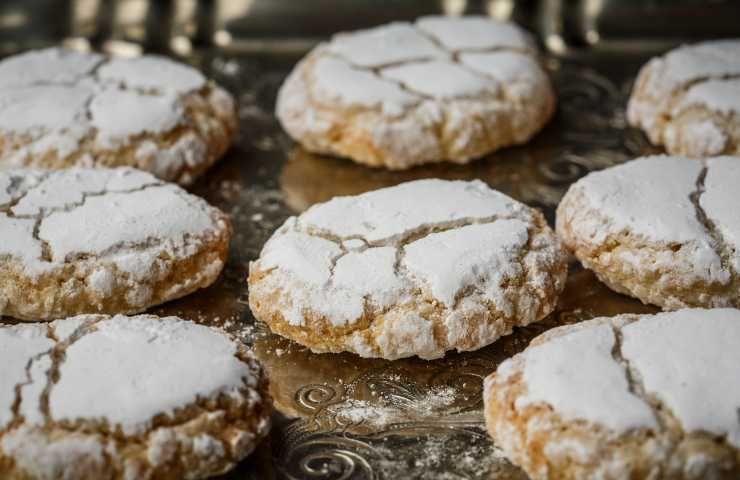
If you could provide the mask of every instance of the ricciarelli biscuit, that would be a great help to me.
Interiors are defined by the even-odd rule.
[[[278,95],[276,112],[286,131],[309,151],[347,157],[359,163],[396,169],[403,169],[422,164],[443,161],[465,163],[500,148],[526,142],[547,123],[555,109],[555,95],[546,74],[537,61],[534,44],[523,30],[512,24],[475,16],[452,18],[431,16],[420,18],[413,24],[396,22],[366,30],[336,34],[330,42],[319,45],[300,62],[286,80]]]
[[[525,470],[532,479],[664,479],[687,480],[740,478],[740,423],[737,418],[740,405],[740,383],[737,378],[740,361],[740,311],[732,309],[688,309],[654,315],[621,315],[553,329],[536,338],[526,350],[501,364],[484,382],[484,410],[489,433],[511,461]]]
[[[740,183],[740,157],[718,157],[701,160],[679,157],[658,156],[642,158],[588,175],[571,186],[558,208],[556,225],[558,234],[581,262],[614,290],[664,308],[740,306],[740,210],[736,208],[738,187]]]
[[[476,350],[511,332],[513,327],[539,321],[554,309],[566,276],[566,255],[541,213],[489,188],[483,182],[420,180],[351,197],[340,197],[314,206],[298,217],[289,218],[267,242],[258,260],[250,264],[249,305],[257,318],[267,323],[272,330],[318,352],[350,351],[365,357],[398,358],[416,356],[427,359],[440,358],[449,350]]]
[[[5,480],[97,480],[206,478],[224,473],[248,455],[268,432],[272,407],[265,374],[251,352],[221,332],[174,317],[82,315],[46,324],[0,326],[0,361],[4,368],[0,380],[0,476]]]
[[[73,169],[53,171],[15,170],[0,173],[0,314],[33,321],[54,319],[82,313],[133,313],[182,296],[209,285],[217,278],[225,263],[231,231],[230,224],[225,214],[175,185],[164,183],[146,172],[125,168],[115,169]]]
[[[644,130],[653,144],[664,145],[668,153],[696,157],[724,154],[740,154],[740,39],[713,41],[680,47],[648,62],[639,73],[628,106],[627,114],[630,123]]]
[[[91,53],[80,53],[52,47],[14,56],[0,62],[0,169],[27,167],[39,168],[100,167],[130,166],[148,171],[165,180],[189,184],[225,153],[233,141],[237,128],[233,97],[192,68],[158,56],[147,56],[131,59],[110,58]]]

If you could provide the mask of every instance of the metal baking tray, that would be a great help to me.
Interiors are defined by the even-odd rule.
[[[248,310],[246,280],[249,262],[257,257],[265,241],[285,219],[333,196],[354,194],[419,178],[481,179],[494,188],[543,211],[552,224],[556,206],[570,184],[587,173],[656,151],[640,132],[625,126],[625,105],[636,72],[653,49],[602,50],[589,31],[604,35],[614,18],[592,15],[570,30],[583,33],[589,46],[579,49],[568,44],[567,23],[558,14],[564,2],[494,0],[480,3],[481,12],[502,13],[532,27],[540,17],[540,38],[549,51],[544,57],[559,96],[558,114],[529,144],[497,152],[466,166],[437,165],[400,172],[370,169],[344,160],[313,155],[296,146],[281,129],[273,113],[278,86],[308,47],[332,31],[365,25],[347,25],[341,9],[324,18],[318,10],[295,7],[286,31],[301,33],[289,38],[267,39],[260,28],[276,19],[257,9],[252,16],[232,21],[191,8],[190,15],[201,23],[189,26],[185,14],[166,24],[167,51],[196,66],[231,91],[238,100],[241,133],[233,150],[190,189],[232,216],[235,232],[226,269],[212,287],[152,310],[153,314],[174,315],[223,328],[251,345],[269,372],[276,409],[272,433],[247,460],[221,479],[443,479],[526,479],[525,475],[503,458],[486,434],[482,416],[481,380],[506,358],[523,349],[534,336],[550,328],[599,316],[631,312],[654,312],[654,308],[613,292],[573,261],[565,292],[556,311],[543,321],[524,328],[477,352],[450,354],[439,360],[408,359],[396,361],[370,360],[347,354],[316,354],[270,333]],[[72,35],[74,45],[116,48],[120,43],[107,43],[91,18],[68,15],[68,30],[59,35],[45,31],[48,21],[29,22],[36,38],[18,31],[16,36],[0,37],[0,50],[5,52],[57,42]],[[405,7],[381,14],[352,16],[353,21],[374,23],[459,7],[467,2],[440,2],[443,8],[426,8],[431,2],[365,2],[356,2],[370,13],[386,3]],[[108,25],[107,33],[131,42],[141,29]],[[591,3],[621,11],[616,2],[579,2],[567,5],[583,5],[583,13]],[[169,5],[224,4],[228,2],[160,2]],[[196,46],[204,34],[210,39],[203,48]],[[286,8],[287,2],[275,0],[273,4]],[[163,51],[154,44],[145,50]],[[28,5],[11,0],[7,5]],[[731,9],[731,2],[716,1]],[[145,25],[159,25],[149,18]]]

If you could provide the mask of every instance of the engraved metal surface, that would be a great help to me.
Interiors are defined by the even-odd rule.
[[[257,324],[248,309],[246,279],[249,261],[256,258],[269,235],[289,216],[336,195],[354,194],[419,178],[480,179],[515,198],[543,210],[552,223],[556,205],[570,184],[590,171],[607,167],[653,150],[640,132],[625,127],[624,107],[632,79],[642,59],[606,62],[547,59],[559,96],[560,107],[555,119],[527,145],[498,152],[467,166],[434,165],[401,172],[368,169],[345,160],[315,156],[292,144],[272,114],[277,88],[298,57],[287,55],[232,56],[200,53],[189,60],[234,93],[238,100],[241,131],[236,147],[191,189],[231,215],[236,232],[224,273],[213,287],[152,310],[159,315],[171,314],[226,329],[253,347],[270,373],[277,411],[272,434],[249,459],[221,480],[272,479],[325,479],[329,480],[417,478],[444,479],[525,479],[523,473],[503,459],[487,436],[482,420],[481,380],[503,360],[524,348],[533,337],[549,328],[598,316],[630,312],[651,312],[655,310],[611,291],[574,263],[559,309],[544,321],[524,328],[477,352],[450,354],[439,360],[404,359],[395,362],[364,359],[348,354],[314,354],[267,331],[265,325]]]

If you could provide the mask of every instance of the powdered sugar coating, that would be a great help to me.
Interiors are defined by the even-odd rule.
[[[153,55],[134,58],[118,58],[110,60],[100,67],[97,73],[99,78],[119,83],[129,88],[167,90],[179,94],[183,94],[203,88],[206,83],[205,77],[198,71],[181,63],[177,63],[165,57]]]
[[[36,84],[54,84],[75,83],[92,72],[104,59],[102,55],[83,53],[55,48],[32,51],[10,57],[0,62],[0,88],[17,87],[25,87]]]
[[[211,398],[221,395],[235,395],[241,386],[256,387],[256,380],[248,365],[237,359],[235,343],[224,335],[206,327],[170,318],[154,321],[150,318],[116,316],[98,325],[95,330],[81,338],[66,349],[66,358],[59,371],[60,378],[53,387],[49,400],[49,414],[53,421],[74,421],[81,418],[104,418],[112,427],[119,427],[127,435],[139,434],[149,428],[153,418],[160,414],[170,414],[186,405],[196,403],[199,398]],[[107,393],[107,402],[101,402],[97,394],[102,391]]]
[[[97,478],[128,479],[172,476],[176,477],[203,478],[225,471],[247,455],[269,428],[270,403],[263,372],[251,354],[224,333],[173,317],[140,316],[136,317],[87,315],[57,321],[48,326],[28,325],[0,328],[0,354],[4,365],[20,365],[22,376],[13,384],[0,383],[0,411],[17,398],[19,405],[12,427],[0,426],[0,476],[44,480],[63,478],[93,479]],[[232,423],[225,422],[227,411]]]
[[[229,235],[228,224],[221,213],[198,198],[189,195],[177,186],[164,183],[147,173],[131,169],[72,169],[60,171],[11,170],[0,174],[4,182],[23,186],[10,207],[0,208],[0,233],[5,240],[0,246],[0,255],[9,274],[18,275],[31,284],[28,288],[40,288],[51,278],[75,268],[77,277],[87,282],[81,288],[94,298],[101,309],[123,286],[130,297],[126,309],[141,309],[158,301],[150,283],[164,281],[178,262],[190,261],[214,240]],[[26,316],[25,308],[32,309],[37,320],[51,314],[38,312],[35,307],[16,297],[17,293],[12,284],[0,288],[0,305],[11,315]],[[212,282],[223,266],[223,258],[213,257],[204,269]],[[195,278],[187,278],[182,286],[172,285],[170,295],[177,296],[180,288],[192,289],[190,282],[201,283]],[[72,293],[62,293],[70,299]],[[79,306],[89,301],[79,300]],[[195,272],[197,277],[205,272]]]
[[[499,216],[512,216],[525,213],[527,208],[499,192],[491,189],[481,181],[463,182],[452,182],[437,180],[422,180],[400,184],[396,187],[377,190],[354,196],[336,197],[328,202],[311,207],[299,217],[299,223],[311,229],[330,232],[343,238],[359,237],[372,244],[383,242],[395,242],[428,225],[433,225],[441,227],[463,220],[469,221]],[[449,199],[441,203],[439,199]]]
[[[546,75],[536,60],[525,33],[516,26],[479,17],[448,18],[426,17],[413,24],[396,22],[371,29],[335,35],[328,44],[321,44],[297,65],[279,92],[276,112],[287,132],[311,151],[348,156],[357,162],[406,169],[416,164],[443,161],[463,163],[500,147],[526,141],[545,123],[554,110],[554,95]],[[469,63],[482,64],[481,68],[468,67]],[[517,58],[528,57],[529,62]],[[476,56],[495,53],[500,55]]]
[[[161,95],[148,95],[132,91],[123,91],[115,89],[107,89],[95,96],[89,107],[92,121],[98,131],[97,141],[107,147],[115,147],[126,143],[130,137],[148,132],[154,134],[170,130],[177,126],[183,114],[183,108],[174,94],[168,93]]]
[[[256,316],[266,321],[274,329],[320,352],[327,347],[307,343],[303,333],[316,329],[337,330],[341,337],[330,351],[349,350],[364,356],[394,358],[417,355],[423,358],[437,358],[452,348],[468,350],[478,348],[509,332],[508,323],[525,324],[538,320],[562,287],[565,262],[560,247],[536,212],[479,182],[420,180],[351,197],[337,197],[327,203],[316,205],[297,218],[290,218],[266,244],[258,260],[250,265],[250,304]],[[411,329],[420,335],[412,342],[405,340],[413,336]],[[529,287],[510,287],[521,282]],[[437,341],[441,331],[445,340]]]
[[[523,274],[522,267],[517,263],[512,261],[511,256],[525,248],[529,237],[527,223],[517,219],[512,219],[486,224],[464,226],[454,230],[429,235],[405,246],[404,264],[409,274],[426,281],[434,297],[452,309],[463,290],[473,286],[481,292],[482,297],[494,303],[501,309],[511,312],[512,308],[503,294],[500,286],[508,281],[512,281]]]
[[[415,61],[437,58],[447,58],[449,54],[435,45],[432,41],[410,25],[405,23],[396,22],[365,30],[348,33],[341,33],[336,35],[328,48],[329,52],[341,56],[356,65],[363,67],[379,67],[400,62]]]
[[[559,415],[571,420],[585,420],[618,431],[640,428],[657,428],[657,421],[648,403],[631,392],[627,376],[622,366],[614,358],[612,354],[616,341],[614,331],[610,325],[599,325],[591,328],[580,329],[568,335],[561,336],[527,349],[521,358],[524,363],[522,381],[527,385],[527,393],[517,398],[516,407],[521,408],[540,402],[550,405]],[[507,366],[501,366],[502,370],[506,371]]]
[[[457,18],[446,16],[428,16],[419,18],[415,23],[418,28],[434,38],[447,48],[455,51],[466,50],[505,48],[520,49],[528,49],[532,47],[531,41],[525,32],[514,24],[504,22],[496,24],[496,28],[491,28],[491,21],[490,17],[470,15],[465,17]]]
[[[0,431],[5,430],[14,419],[13,405],[16,400],[15,386],[26,381],[26,368],[30,359],[49,350],[54,343],[48,336],[46,326],[38,325],[16,326],[0,328],[0,354],[3,358],[3,373],[0,377]]]
[[[387,68],[382,71],[383,77],[398,81],[412,91],[438,99],[443,99],[468,96],[472,97],[496,90],[497,85],[493,84],[485,78],[470,72],[454,63],[447,61],[432,61],[420,63],[413,63]]]
[[[314,74],[317,99],[334,100],[347,107],[358,106],[373,108],[379,107],[386,111],[403,111],[407,106],[419,102],[421,98],[404,90],[394,83],[382,79],[371,73],[354,67],[339,59],[332,57],[323,57],[316,62]]]
[[[709,219],[717,230],[725,244],[725,249],[733,253],[729,260],[735,272],[740,272],[740,209],[736,208],[736,201],[740,179],[740,157],[724,157],[711,158],[704,183],[704,192],[700,199],[700,204]]]
[[[33,134],[38,131],[66,129],[69,125],[85,121],[86,106],[93,95],[93,91],[86,87],[46,85],[37,85],[26,87],[22,87],[0,90],[0,131],[6,131],[27,132]]]
[[[609,217],[613,222],[600,232],[594,231],[593,235],[606,236],[610,230],[619,231],[628,228],[635,233],[656,242],[684,242],[702,240],[705,236],[705,229],[696,217],[690,195],[696,188],[696,183],[702,169],[702,163],[691,159],[678,157],[659,156],[641,158],[616,167],[592,173],[573,187],[583,194],[594,207]],[[660,178],[660,185],[656,188],[656,183]]]
[[[696,156],[713,155],[738,152],[737,148],[731,148],[728,139],[737,137],[737,115],[740,110],[738,102],[738,77],[740,73],[740,39],[707,42],[683,46],[647,63],[640,72],[630,99],[627,112],[630,123],[644,129],[653,143],[665,145],[669,153]],[[705,125],[700,132],[693,127],[711,122],[714,128],[709,130]],[[711,142],[704,138],[704,132],[711,136]],[[724,138],[719,143],[717,131]]]
[[[740,114],[740,78],[728,80],[711,80],[696,84],[690,87],[673,110],[674,114],[679,113],[689,107],[700,105],[725,115]]]
[[[534,478],[647,478],[652,471],[677,479],[709,478],[734,478],[740,470],[735,459],[740,451],[740,426],[737,422],[737,408],[740,403],[740,390],[734,380],[740,358],[734,346],[740,338],[740,309],[688,309],[656,315],[621,315],[609,318],[600,318],[551,330],[537,338],[523,352],[504,362],[485,380],[484,397],[488,430],[509,458]]]
[[[732,209],[738,176],[734,164],[740,161],[738,157],[713,157],[703,162],[688,158],[661,156],[640,158],[626,164],[588,175],[572,186],[558,208],[557,230],[580,260],[611,286],[621,292],[632,294],[644,301],[672,309],[690,306],[729,306],[740,305],[735,286],[740,256],[734,246],[737,237],[732,233],[740,228],[740,219]]]
[[[740,340],[740,311],[731,309],[689,310],[660,314],[649,321],[639,321],[623,327],[623,339],[622,351],[625,358],[640,375],[645,391],[653,394],[670,409],[685,431],[690,432],[705,431],[727,439],[729,443],[740,449],[740,423],[737,418],[740,405],[740,384],[736,380],[740,354],[736,346]]]
[[[129,165],[162,175],[164,179],[189,183],[194,175],[216,159],[225,148],[236,127],[230,97],[215,86],[207,83],[202,74],[196,70],[163,57],[147,56],[134,59],[111,59],[99,55],[73,52],[58,48],[50,48],[11,57],[0,62],[0,131],[3,146],[0,150],[0,167],[19,167],[66,168],[72,166],[106,166]],[[190,136],[197,130],[199,147],[190,141],[191,150],[199,155],[190,165],[182,162],[183,153],[177,147],[183,138]],[[132,158],[128,148],[143,142],[155,145],[155,150],[141,153]],[[227,96],[230,106],[225,109],[219,97]],[[169,142],[155,143],[169,134]],[[214,123],[218,123],[219,132],[214,132]]]

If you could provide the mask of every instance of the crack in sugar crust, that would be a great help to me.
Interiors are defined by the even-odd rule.
[[[503,363],[484,383],[485,414],[488,430],[510,459],[524,468],[532,478],[674,478],[678,479],[735,478],[740,472],[740,430],[735,417],[740,394],[732,380],[734,376],[734,344],[740,334],[737,310],[690,310],[654,315],[622,315],[610,318],[601,318],[549,331],[534,340],[528,349]],[[622,370],[623,381],[604,382],[604,371],[591,368],[591,363],[583,361],[582,351],[565,348],[579,336],[595,338],[602,333],[608,335],[610,330],[617,334],[613,340],[595,348],[601,362],[613,362],[611,369]],[[606,396],[612,401],[631,392],[636,395],[641,409],[648,408],[653,412],[637,422],[626,416],[624,408],[608,409],[593,396]],[[573,382],[603,386],[584,396],[573,395]],[[595,343],[586,341],[592,350]]]
[[[352,197],[340,197],[313,207],[299,217],[289,219],[266,244],[258,260],[250,264],[250,305],[255,315],[275,331],[317,351],[351,351],[367,357],[399,358],[416,355],[425,358],[440,358],[447,350],[475,350],[510,332],[512,327],[538,321],[551,311],[563,286],[566,266],[564,253],[541,214],[478,182],[452,182],[425,179]],[[439,261],[429,262],[431,250]]]
[[[740,153],[740,126],[739,122],[740,104],[737,100],[740,86],[740,40],[723,40],[686,46],[676,49],[661,57],[653,59],[645,65],[638,76],[628,106],[628,118],[630,123],[643,129],[653,143],[665,145],[669,153],[697,156]]]
[[[221,271],[226,256],[231,230],[227,217],[221,212],[175,186],[163,183],[147,173],[131,169],[71,169],[44,173],[22,170],[0,173],[0,186],[7,185],[0,200],[0,226],[5,242],[0,246],[1,270],[5,281],[0,283],[0,303],[4,314],[21,319],[53,319],[76,313],[103,312],[136,312],[156,304],[182,296],[212,283]]]
[[[196,70],[161,57],[147,56],[135,59],[112,59],[95,54],[82,54],[57,48],[35,51],[9,58],[0,63],[0,113],[0,166],[10,167],[67,168],[73,166],[133,166],[149,171],[166,180],[188,184],[223,154],[232,142],[237,128],[233,99],[223,89],[209,82]],[[46,69],[56,68],[54,74]]]
[[[423,163],[446,161],[464,163],[503,146],[525,142],[544,125],[554,111],[554,94],[546,75],[537,61],[531,41],[525,33],[513,25],[496,23],[478,16],[452,20],[429,17],[419,19],[416,24],[396,23],[361,31],[336,35],[331,42],[319,46],[297,65],[279,91],[276,112],[287,131],[310,151],[348,156],[357,162],[400,169]],[[456,38],[466,40],[459,48],[446,46]],[[378,48],[379,44],[400,45],[405,47]],[[429,82],[430,75],[445,82]]]
[[[27,367],[34,373],[22,387],[22,413],[11,428],[0,431],[0,475],[11,480],[71,478],[87,479],[172,478],[203,478],[225,472],[249,454],[268,429],[271,404],[264,372],[251,353],[221,332],[172,317],[139,316],[130,318],[89,315],[53,322],[49,327],[56,337],[46,351],[33,357],[32,362],[42,364],[41,368]],[[97,375],[113,394],[103,401],[97,398],[101,389],[85,383]],[[25,331],[41,328],[35,324],[0,328],[0,336],[9,328]],[[160,398],[162,382],[178,382]],[[95,414],[90,416],[90,405],[79,403],[80,399],[92,402]],[[169,357],[167,361],[157,360],[156,355]],[[127,403],[116,408],[115,401]],[[158,388],[146,386],[154,381]],[[5,356],[13,353],[3,348]],[[140,352],[131,356],[132,348]]]
[[[727,214],[732,196],[731,191],[734,157],[708,159],[708,173],[718,167],[720,174],[714,175],[711,190],[702,185],[703,169],[701,162],[686,158],[661,156],[641,158],[627,164],[589,175],[572,186],[558,207],[557,232],[582,263],[613,289],[667,309],[695,306],[717,307],[739,305],[737,266],[737,251],[734,245],[726,245],[718,232],[734,228],[736,220]],[[712,198],[711,211],[701,208],[705,194]]]

